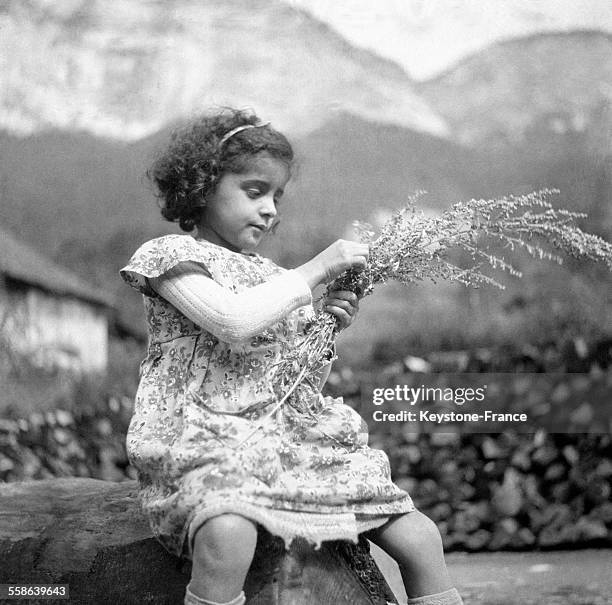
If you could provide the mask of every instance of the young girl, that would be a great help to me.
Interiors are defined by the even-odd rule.
[[[314,421],[289,408],[273,415],[268,413],[278,401],[270,380],[283,351],[298,342],[313,314],[311,289],[329,282],[348,268],[364,268],[368,257],[368,245],[340,240],[295,270],[285,270],[253,252],[277,221],[278,206],[292,171],[293,151],[285,137],[247,112],[226,110],[202,117],[174,135],[168,149],[148,173],[159,190],[162,216],[196,235],[168,235],[149,241],[139,248],[121,274],[127,283],[143,293],[150,340],[126,443],[131,462],[138,472],[141,504],[156,537],[172,553],[192,559],[192,577],[186,591],[185,604],[244,604],[243,584],[254,553],[258,524],[287,543],[299,536],[317,545],[326,540],[356,540],[362,532],[398,561],[410,603],[445,605],[461,603],[460,595],[452,588],[444,561],[440,534],[432,521],[416,510],[408,494],[392,484],[386,454],[367,447],[367,430],[360,416],[339,399],[323,398],[318,390],[312,393],[320,404]],[[325,308],[337,318],[340,329],[351,324],[357,311],[357,298],[352,292],[334,291],[324,301]]]

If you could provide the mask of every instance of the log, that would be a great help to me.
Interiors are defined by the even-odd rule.
[[[0,485],[0,584],[69,584],[71,605],[141,605],[181,605],[191,572],[191,564],[168,553],[152,536],[147,523],[137,507],[135,480],[118,483],[82,478],[62,478]],[[295,541],[289,551],[285,551],[282,541],[261,530],[259,536],[256,552],[245,586],[248,605],[319,605],[344,603],[354,605],[384,605],[388,602],[397,602],[369,553],[369,543],[364,539],[357,545],[341,542],[325,543],[319,551],[302,541]],[[28,603],[46,603],[50,601],[28,600]]]

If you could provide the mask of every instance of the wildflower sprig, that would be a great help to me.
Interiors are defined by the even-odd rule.
[[[406,206],[392,215],[375,238],[374,229],[366,223],[354,223],[360,241],[371,244],[367,269],[358,272],[349,269],[328,286],[328,291],[347,290],[355,292],[360,298],[371,293],[377,284],[393,280],[406,284],[426,280],[436,281],[445,280],[456,281],[471,287],[486,285],[504,288],[502,283],[481,271],[486,265],[520,278],[522,273],[497,251],[500,247],[504,254],[523,250],[533,257],[561,263],[563,258],[554,251],[604,263],[612,271],[612,245],[598,236],[583,232],[573,222],[578,219],[585,218],[584,214],[553,208],[548,199],[558,191],[547,189],[525,195],[486,200],[480,199],[457,203],[439,216],[428,216],[416,208],[416,201],[423,195],[421,191],[410,197]],[[328,312],[320,312],[299,345],[286,351],[282,361],[276,368],[273,386],[279,401],[302,413],[314,413],[305,402],[313,400],[312,394],[317,392],[318,381],[327,364],[335,358],[336,318]],[[460,267],[450,259],[462,251],[472,259],[472,265]],[[279,403],[273,411],[278,413]]]
[[[505,258],[489,251],[494,242],[511,253],[521,248],[535,258],[546,259],[561,263],[562,258],[544,245],[573,256],[604,262],[612,271],[612,245],[596,235],[585,233],[573,224],[576,219],[585,218],[586,214],[554,209],[547,199],[558,192],[554,190],[543,190],[521,196],[512,196],[490,200],[472,200],[455,204],[440,216],[427,216],[416,208],[415,202],[421,193],[411,197],[407,206],[395,213],[382,228],[379,237],[374,240],[372,227],[363,223],[356,224],[360,240],[370,243],[370,257],[367,269],[360,273],[349,271],[342,275],[330,286],[330,290],[345,289],[357,292],[361,296],[369,294],[375,285],[392,279],[404,283],[426,280],[451,280],[475,287],[485,284],[505,288],[500,282],[480,271],[485,264],[518,277],[522,274]],[[448,258],[458,250],[468,252],[475,264],[465,268],[456,265]]]

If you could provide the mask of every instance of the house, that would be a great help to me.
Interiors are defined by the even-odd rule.
[[[107,366],[109,317],[113,308],[112,300],[97,289],[28,246],[4,229],[0,229],[0,352],[10,355],[26,356],[34,364],[42,367],[67,369],[79,372],[104,372]]]

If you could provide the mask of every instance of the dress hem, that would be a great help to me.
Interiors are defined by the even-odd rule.
[[[404,506],[399,506],[398,510],[383,514],[343,513],[322,513],[272,510],[245,502],[236,501],[230,502],[221,502],[196,513],[189,522],[183,544],[183,555],[191,560],[193,552],[193,539],[198,529],[208,520],[222,514],[238,514],[259,524],[273,535],[282,539],[287,550],[295,539],[302,538],[318,549],[324,541],[346,540],[357,544],[360,534],[383,525],[393,516],[416,511],[414,504],[409,498]]]

